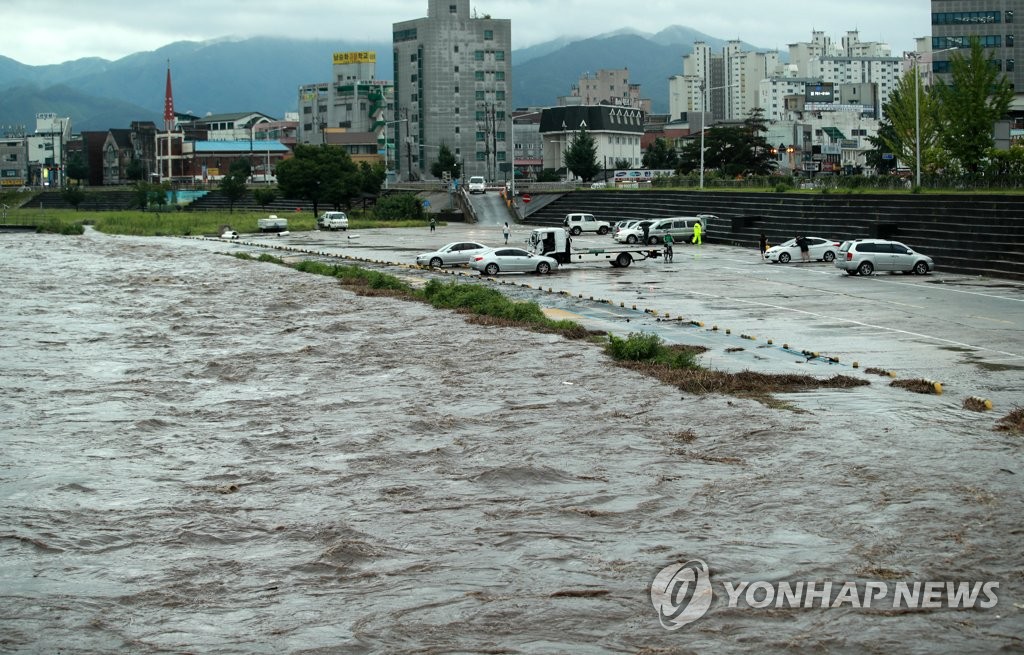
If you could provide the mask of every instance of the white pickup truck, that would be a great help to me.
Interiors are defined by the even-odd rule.
[[[340,230],[344,231],[348,229],[349,225],[349,220],[346,213],[339,211],[328,211],[322,213],[318,221],[319,225],[324,229],[331,230]]]
[[[616,268],[627,268],[634,261],[661,257],[664,247],[660,245],[616,245],[594,248],[574,248],[569,233],[563,228],[549,227],[533,229],[528,242],[528,251],[534,254],[552,257],[562,264],[594,262],[606,262]]]
[[[280,218],[275,215],[271,215],[267,218],[258,219],[257,224],[258,229],[262,232],[284,232],[288,230],[288,222],[286,218]]]
[[[581,234],[583,232],[595,232],[601,235],[608,234],[611,230],[611,224],[606,221],[599,221],[594,215],[586,213],[571,213],[566,215],[563,221],[563,225],[568,232],[574,236]]]

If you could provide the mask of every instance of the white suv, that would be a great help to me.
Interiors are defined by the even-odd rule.
[[[581,234],[583,232],[595,232],[601,235],[608,234],[611,230],[611,226],[608,222],[598,220],[593,214],[577,213],[572,213],[567,215],[563,221],[563,225],[570,234],[574,236]]]
[[[468,184],[468,190],[470,194],[479,193],[486,193],[486,182],[484,177],[480,176],[470,176]]]

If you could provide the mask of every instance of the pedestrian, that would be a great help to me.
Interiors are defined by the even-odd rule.
[[[693,238],[692,242],[697,245],[702,245],[702,228],[700,222],[695,222],[693,228]]]
[[[810,263],[809,245],[805,236],[800,234],[797,239],[797,244],[800,250],[801,256],[801,261],[805,263]]]
[[[432,216],[431,216],[429,220],[429,222],[430,232],[434,232],[436,227],[436,218]]]
[[[664,262],[672,262],[673,258],[673,249],[674,239],[671,233],[666,233],[664,237],[664,243],[665,247],[664,254]]]
[[[643,243],[648,245],[649,239],[650,221],[645,221],[641,224],[643,235]]]
[[[764,260],[766,251],[768,247],[768,244],[766,236],[764,233],[760,233],[759,246],[762,260],[763,258]]]
[[[507,245],[510,234],[510,228],[508,222],[505,222],[503,229],[504,243]]]

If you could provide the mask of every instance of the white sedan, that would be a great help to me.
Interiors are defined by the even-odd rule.
[[[811,260],[825,261],[830,263],[834,261],[841,243],[833,240],[807,236],[806,239]],[[785,264],[795,260],[800,262],[801,254],[795,238],[774,246],[769,247],[763,256],[767,261]]]
[[[448,266],[465,265],[469,263],[472,257],[491,249],[487,245],[475,242],[453,242],[446,245],[433,252],[423,253],[416,257],[416,265],[427,266],[437,268]]]
[[[496,248],[484,253],[474,256],[470,262],[470,267],[487,275],[495,275],[501,272],[535,272],[539,274],[547,274],[558,267],[558,262],[553,258],[542,255],[536,255],[520,248]]]

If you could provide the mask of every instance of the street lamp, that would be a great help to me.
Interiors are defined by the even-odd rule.
[[[934,55],[959,49],[956,47],[952,47],[936,51],[930,51],[929,53],[915,52],[910,53],[914,60],[915,94],[915,146],[916,174],[915,179],[916,187],[920,188],[921,184],[921,164],[920,111],[920,69],[919,65],[920,61],[920,57],[924,54]]]
[[[706,122],[706,92],[719,90],[737,86],[736,84],[731,84],[707,89],[704,80],[702,80],[699,87],[702,99],[702,105],[700,155],[700,171],[699,176],[700,182],[698,187],[702,190],[704,187],[704,161]]]

